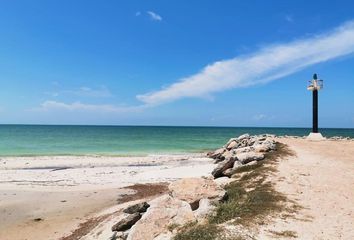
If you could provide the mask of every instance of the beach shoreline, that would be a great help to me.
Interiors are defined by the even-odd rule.
[[[74,156],[5,157],[1,157],[0,164],[0,209],[1,213],[0,224],[0,240],[62,239],[70,234],[95,217],[113,213],[124,206],[124,202],[133,202],[149,199],[149,195],[136,199],[129,199],[119,202],[119,199],[139,193],[128,187],[138,184],[167,184],[181,178],[209,176],[214,167],[213,160],[206,157],[204,152],[194,154],[153,155],[141,157]],[[342,184],[341,191],[348,191],[342,204],[350,199],[354,200],[354,195],[349,187],[348,183],[354,183],[353,175],[354,171],[353,167],[354,144],[352,140],[327,140],[315,142],[296,137],[275,137],[276,141],[287,144],[297,155],[285,161],[281,161],[279,167],[279,179],[275,179],[279,191],[290,196],[305,206],[310,205],[311,209],[301,215],[313,216],[312,224],[322,224],[329,229],[322,233],[324,238],[328,233],[332,237],[339,232],[332,229],[323,218],[311,210],[316,207],[312,204],[322,205],[315,199],[320,198],[330,182],[324,183],[321,189],[322,182],[317,180],[316,186],[321,188],[318,194],[309,194],[310,198],[297,197],[307,186],[303,181],[309,176],[325,178],[331,178],[336,171],[345,171],[337,184]],[[293,225],[287,225],[279,219],[275,219],[276,224],[262,228],[260,234],[266,240],[269,236],[269,229],[277,230],[287,228],[296,230],[299,236],[309,236],[301,230],[304,222],[289,220]],[[346,216],[342,229],[348,230],[350,226],[350,218],[354,212],[353,207],[349,202],[342,211],[350,211]],[[324,211],[340,228],[340,222],[332,212],[333,204],[321,204],[325,207]],[[309,163],[316,165],[323,163],[327,167],[332,167],[330,171],[323,169],[317,173],[315,166],[309,170]],[[331,188],[332,196],[336,196],[336,189]],[[318,234],[323,228],[318,228],[312,234]],[[290,176],[285,185],[282,179]],[[297,192],[292,192],[295,185]]]
[[[198,177],[209,174],[213,167],[212,160],[208,158],[202,153],[194,154],[152,155],[144,157],[118,157],[96,156],[60,156],[16,157],[2,157],[0,161],[0,209],[1,213],[0,224],[0,239],[4,240],[27,239],[58,239],[76,229],[82,223],[95,216],[98,212],[117,205],[121,198],[138,193],[133,189],[126,188],[138,184],[159,184],[169,182],[186,177]]]

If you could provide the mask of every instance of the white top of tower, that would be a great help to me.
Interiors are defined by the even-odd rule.
[[[317,90],[321,90],[323,87],[323,80],[312,80],[308,82],[310,83],[309,84],[307,88],[307,89],[311,91]]]
[[[321,90],[323,87],[323,80],[321,80],[317,79],[317,74],[314,74],[314,79],[309,81],[309,85],[308,85],[307,89],[311,91],[317,90]]]

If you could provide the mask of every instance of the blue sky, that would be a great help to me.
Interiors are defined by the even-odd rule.
[[[354,1],[270,1],[222,1],[59,1],[12,1],[0,1],[0,123],[71,124],[162,125],[311,127],[311,93],[305,89],[314,72],[324,79],[325,88],[320,93],[320,127],[354,127]]]

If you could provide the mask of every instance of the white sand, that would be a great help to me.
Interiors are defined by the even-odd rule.
[[[129,190],[119,188],[139,183],[168,182],[184,177],[209,175],[213,167],[212,161],[201,154],[190,154],[186,155],[161,155],[142,157],[109,157],[87,156],[76,157],[72,156],[48,157],[8,157],[0,159],[0,240],[20,240],[25,239],[32,240],[44,240],[57,239],[75,229],[79,223],[93,216],[98,212],[106,208],[117,205],[116,200],[123,194],[128,194]],[[34,222],[34,218],[43,218],[44,221]]]
[[[0,159],[0,240],[7,240],[43,240],[58,239],[77,227],[77,224],[103,211],[110,212],[123,206],[116,204],[116,200],[120,195],[125,194],[128,190],[118,188],[138,183],[171,181],[178,178],[196,176],[209,175],[213,167],[212,161],[198,154],[184,156],[178,155],[124,158],[120,157],[96,157],[92,156],[78,157],[48,157],[4,158]],[[294,231],[299,239],[354,239],[354,141],[332,141],[312,142],[302,139],[289,139],[283,138],[278,140],[286,144],[295,152],[296,156],[282,160],[278,166],[279,170],[273,180],[276,184],[277,190],[283,193],[303,207],[297,214],[296,218],[290,217],[285,219],[278,217],[268,225],[260,226],[260,231],[257,239],[272,239],[276,238],[270,231],[282,232],[287,231]],[[105,220],[106,225],[99,225],[86,239],[95,239],[96,233],[105,239],[111,234],[109,227],[116,219],[113,217]],[[34,222],[33,218],[42,217],[44,221]],[[58,170],[67,167],[71,169]]]
[[[280,162],[277,175],[275,179],[277,190],[283,193],[303,207],[297,215],[296,219],[292,218],[281,219],[281,218],[274,219],[275,223],[262,227],[261,233],[257,239],[274,239],[274,235],[270,234],[269,231],[283,232],[284,231],[294,231],[299,239],[323,240],[342,239],[350,240],[354,239],[354,141],[330,141],[312,142],[301,139],[280,139],[278,140],[288,145],[297,155]]]

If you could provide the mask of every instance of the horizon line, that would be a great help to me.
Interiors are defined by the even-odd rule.
[[[29,123],[0,123],[0,126],[55,126],[67,126],[100,127],[174,127],[178,128],[179,127],[184,128],[182,127],[189,128],[264,128],[277,129],[281,128],[302,129],[312,129],[312,127],[307,127],[285,126],[281,126],[277,127],[271,126],[227,126],[205,125],[143,125],[145,124],[140,125],[118,124],[51,124]],[[354,129],[353,127],[319,127],[319,129]]]

